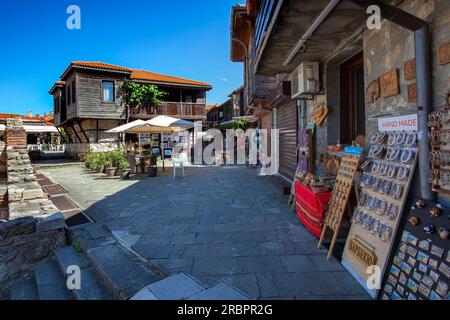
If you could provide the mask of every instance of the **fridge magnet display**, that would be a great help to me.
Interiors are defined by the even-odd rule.
[[[351,243],[356,239],[371,250],[377,261],[376,265],[381,269],[383,274],[387,272],[387,263],[392,251],[392,247],[405,206],[416,164],[418,151],[417,140],[417,133],[413,131],[390,131],[394,128],[415,128],[417,118],[412,116],[400,117],[379,119],[380,130],[390,130],[377,132],[371,136],[368,154],[369,165],[365,166],[361,183],[362,188],[358,205],[354,212],[351,228],[344,251],[342,264],[353,274],[363,286],[368,279],[367,266],[353,255]],[[413,266],[407,263],[409,257],[416,258],[418,237],[411,234],[404,234],[404,241],[405,245],[402,249],[402,253],[397,255],[398,259],[403,259],[400,268],[408,277],[413,273]],[[365,286],[366,290],[373,296],[377,295],[379,291],[370,289]],[[409,259],[410,264],[416,261]]]

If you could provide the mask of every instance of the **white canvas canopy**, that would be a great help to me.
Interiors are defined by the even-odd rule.
[[[105,132],[110,133],[121,133],[126,132],[131,128],[141,125],[145,123],[145,121],[141,120],[137,120],[120,126],[107,131]]]
[[[126,125],[121,126],[108,131],[115,133],[122,132],[139,134],[142,133],[154,133],[177,132],[187,130],[194,127],[194,123],[193,122],[175,118],[167,116],[158,116],[154,118],[147,121],[138,120],[130,123]]]
[[[24,125],[23,127],[27,133],[58,133],[58,131],[56,127],[52,126],[31,125]],[[4,132],[6,128],[6,126],[2,124],[1,126],[0,124],[0,132]]]

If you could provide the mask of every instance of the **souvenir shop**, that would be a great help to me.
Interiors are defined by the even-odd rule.
[[[299,129],[297,146],[298,164],[293,187],[292,206],[302,224],[318,238],[318,248],[325,248],[328,253],[324,258],[324,262],[335,257],[374,299],[393,300],[449,300],[450,280],[450,86],[448,79],[450,68],[450,35],[442,30],[444,23],[433,30],[434,39],[429,77],[423,77],[423,66],[418,65],[415,56],[420,50],[406,42],[411,33],[393,24],[384,24],[385,33],[364,33],[362,43],[355,42],[345,55],[329,60],[323,70],[324,85],[323,92],[310,98],[304,104],[306,119],[304,127]],[[424,87],[428,87],[433,98],[424,102]],[[445,10],[450,13],[449,4],[442,4]]]

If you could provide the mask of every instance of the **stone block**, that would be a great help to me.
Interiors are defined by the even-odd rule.
[[[43,192],[41,188],[37,189],[25,190],[23,193],[22,199],[25,200],[30,200],[40,198],[44,197],[43,196]]]
[[[39,217],[37,218],[36,231],[39,232],[46,232],[48,231],[60,229],[65,227],[65,219],[63,213],[58,213],[60,214],[56,214],[45,217]]]
[[[29,234],[35,232],[36,228],[36,220],[31,217],[25,217],[3,223],[0,223],[0,239],[4,239],[15,236],[25,234]]]

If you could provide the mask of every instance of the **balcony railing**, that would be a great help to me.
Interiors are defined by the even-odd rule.
[[[175,102],[164,102],[159,106],[153,106],[140,108],[139,111],[132,114],[132,117],[137,118],[148,118],[159,115],[165,115],[177,117],[194,118],[202,118],[206,117],[206,104],[202,103]]]

